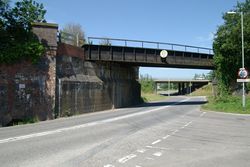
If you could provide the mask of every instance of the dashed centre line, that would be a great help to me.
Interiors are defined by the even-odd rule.
[[[188,122],[188,123],[184,125],[186,127],[190,125],[190,123],[191,125],[193,121],[192,121]]]
[[[155,141],[151,144],[154,145],[158,143],[162,141],[160,139]]]
[[[200,114],[200,117],[202,117],[207,113],[205,112],[204,112]]]
[[[152,155],[159,157],[163,155],[162,154],[161,152],[157,152]]]
[[[140,149],[136,151],[140,153],[144,153],[148,150],[144,149]]]
[[[114,165],[108,164],[106,165],[103,166],[105,167],[116,167]]]
[[[136,157],[138,155],[134,154],[129,154],[131,155],[128,155],[118,160],[119,163],[125,163],[130,160]]]
[[[171,136],[169,135],[167,135],[162,138],[164,139],[166,139]]]

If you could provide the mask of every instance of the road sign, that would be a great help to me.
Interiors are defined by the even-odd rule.
[[[250,79],[237,79],[237,82],[250,82]]]
[[[244,68],[240,68],[238,72],[238,74],[239,78],[244,79],[246,79],[248,76],[248,71]]]
[[[166,58],[168,55],[168,54],[167,50],[162,50],[160,53],[160,57],[162,58]]]

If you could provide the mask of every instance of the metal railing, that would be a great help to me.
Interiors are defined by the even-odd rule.
[[[116,38],[111,38],[93,37],[88,37],[88,42],[89,44],[106,45],[115,46],[134,47],[144,48],[157,49],[163,49],[177,51],[181,51],[197,53],[212,54],[213,54],[213,50],[211,48],[201,47],[186,45],[170,43],[160,42],[147,41],[139,40],[122,39]]]
[[[79,47],[81,43],[83,43],[85,42],[81,39],[80,39],[78,34],[76,34],[76,35],[61,31],[58,33],[58,42],[60,43],[64,42],[63,43],[74,45]]]

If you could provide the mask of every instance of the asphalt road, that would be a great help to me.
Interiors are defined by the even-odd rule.
[[[118,167],[122,166],[127,167],[198,167],[250,167],[250,116],[227,114],[212,112],[206,112],[200,111],[200,105],[205,102],[205,97],[173,97],[166,101],[153,103],[135,107],[108,111],[66,118],[29,125],[4,128],[0,128],[0,166],[7,167],[98,167]]]

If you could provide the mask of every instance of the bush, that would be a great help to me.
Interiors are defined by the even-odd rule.
[[[141,91],[144,93],[153,93],[155,89],[155,85],[153,80],[151,76],[147,75],[143,76],[144,75],[140,75],[140,79],[139,81],[141,85]]]

